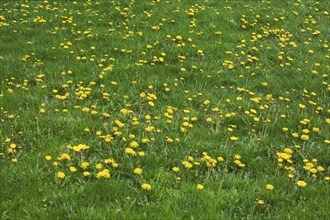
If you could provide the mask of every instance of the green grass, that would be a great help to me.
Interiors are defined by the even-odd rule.
[[[178,1],[98,1],[1,1],[0,6],[0,193],[0,219],[260,219],[327,219],[329,211],[330,142],[329,25],[329,2],[308,0],[284,1],[279,0],[245,1]],[[142,174],[134,174],[134,168],[142,168]],[[307,182],[306,188],[298,186],[298,181]],[[79,144],[90,146],[85,150],[79,150]],[[151,186],[150,190],[142,189],[144,182]],[[81,162],[88,162],[89,166],[83,170]],[[267,184],[274,185],[274,190],[265,189]],[[70,156],[69,160],[62,159],[64,152]],[[198,191],[198,183],[205,187]],[[60,171],[66,176],[60,179]],[[172,171],[178,166],[179,172]]]

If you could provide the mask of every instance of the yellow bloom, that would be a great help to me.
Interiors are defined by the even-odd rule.
[[[197,189],[199,190],[203,190],[204,188],[205,187],[201,184],[197,184]]]
[[[133,148],[137,148],[139,145],[136,141],[132,141],[130,144],[131,147]]]
[[[274,188],[274,186],[270,184],[267,184],[266,187],[266,189],[271,190],[275,189]]]
[[[264,201],[260,199],[258,199],[257,202],[258,205],[264,205]]]
[[[77,171],[77,169],[75,167],[71,166],[70,165],[69,170],[73,173]]]
[[[110,171],[107,169],[105,169],[97,173],[96,177],[97,179],[106,178],[110,178]]]
[[[235,159],[240,160],[241,158],[242,157],[238,154],[235,154],[234,157]]]
[[[311,168],[309,171],[314,174],[317,173],[317,169],[315,168]]]
[[[224,158],[220,156],[218,158],[217,156],[217,160],[220,162],[223,162],[224,160]]]
[[[145,190],[151,190],[151,185],[147,183],[143,183],[141,186],[142,189]]]
[[[179,172],[181,170],[177,167],[173,167],[172,170],[174,172]]]
[[[292,149],[288,148],[286,148],[285,147],[284,152],[288,154],[292,154],[293,153]]]
[[[301,181],[297,181],[297,186],[302,188],[307,186],[307,183],[305,181],[299,180]]]
[[[65,177],[65,173],[60,171],[57,173],[57,177],[61,179],[64,179]]]
[[[288,178],[292,179],[294,176],[293,174],[288,174]]]
[[[138,155],[142,157],[146,156],[145,155],[145,152],[141,151],[137,153],[139,154]]]
[[[83,171],[83,176],[88,177],[86,176],[90,176],[90,172],[86,171],[84,173]]]
[[[57,159],[62,160],[71,160],[70,154],[69,156],[67,153],[62,153],[60,157]]]
[[[321,130],[319,128],[315,127],[313,127],[312,130],[314,132],[319,132]]]
[[[85,168],[86,170],[89,165],[89,163],[87,162],[82,162],[80,166],[81,168],[85,170]]]
[[[301,135],[300,139],[305,140],[303,141],[308,141],[309,140],[309,136],[305,134],[304,134],[302,135]]]
[[[51,156],[47,155],[46,157],[45,155],[45,160],[49,161],[53,158]]]
[[[190,169],[191,167],[192,169],[193,165],[187,161],[183,161],[182,163],[185,167],[186,168]]]
[[[134,170],[134,174],[135,174],[139,175],[143,173],[143,170],[140,168],[135,168]]]
[[[100,169],[104,166],[100,163],[97,163],[95,166],[96,169]]]
[[[292,133],[292,137],[297,138],[299,137],[299,134],[297,133]]]
[[[130,155],[136,156],[137,155],[135,151],[131,148],[126,148],[125,151],[127,154],[132,154]]]
[[[180,40],[179,41],[183,39],[182,36],[178,35],[177,37],[176,35],[176,40]]]

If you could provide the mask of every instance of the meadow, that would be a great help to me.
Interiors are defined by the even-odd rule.
[[[330,1],[300,0],[193,0],[121,0],[44,1],[24,0],[0,0],[0,219],[328,219],[330,210],[330,88],[329,79]]]

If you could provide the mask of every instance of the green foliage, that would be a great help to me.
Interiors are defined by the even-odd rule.
[[[247,1],[184,0],[112,1],[2,1],[0,5],[0,125],[0,219],[168,219],[262,219],[313,218],[324,219],[328,218],[330,163],[329,48],[329,2],[309,0],[282,1],[278,0]]]

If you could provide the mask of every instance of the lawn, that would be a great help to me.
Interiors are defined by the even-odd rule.
[[[328,219],[330,210],[330,83],[329,79],[330,61],[329,45],[330,35],[330,1],[300,0],[194,0],[148,0],[144,1],[124,0],[41,1],[25,0],[0,0],[0,219]]]

